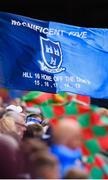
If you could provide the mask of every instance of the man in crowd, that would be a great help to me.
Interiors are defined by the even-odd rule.
[[[53,131],[54,143],[51,147],[51,152],[56,155],[56,156],[59,160],[61,169],[61,175],[63,176],[68,169],[73,168],[77,168],[82,169],[84,168],[83,165],[81,158],[82,158],[82,155],[80,147],[82,139],[81,133],[81,129],[79,125],[76,121],[74,121],[67,119],[63,119],[59,121],[57,126],[54,127]]]

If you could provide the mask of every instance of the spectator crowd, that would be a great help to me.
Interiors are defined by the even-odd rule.
[[[27,109],[25,105],[16,99],[16,101],[12,104],[5,104],[0,97],[0,178],[3,179],[63,179],[88,179],[89,177],[88,172],[83,161],[81,149],[80,147],[82,142],[82,136],[81,129],[80,125],[76,122],[64,117],[60,120],[56,126],[52,126],[52,125],[48,119],[45,119],[40,109],[38,111],[32,110]]]

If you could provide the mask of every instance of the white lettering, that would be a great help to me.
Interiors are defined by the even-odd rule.
[[[53,29],[49,29],[48,35],[54,35],[55,34],[55,30]]]
[[[52,81],[52,77],[45,74],[41,74],[41,79],[49,81]]]
[[[38,26],[37,25],[25,22],[23,22],[17,21],[12,19],[11,22],[11,24],[17,26],[21,26],[22,24],[23,27],[27,27],[36,31],[39,31],[41,33],[47,34],[52,36],[53,35],[63,36],[64,34],[65,33],[66,33],[70,36],[75,36],[83,39],[87,38],[87,32],[85,31],[78,32],[76,31],[72,31],[68,32],[61,29],[56,29],[44,27]]]
[[[11,20],[11,23],[12,25],[21,26],[21,22],[19,21]]]
[[[35,78],[40,79],[40,74],[39,73],[35,73]]]
[[[54,76],[53,79],[56,83],[58,81],[59,82],[63,81],[63,77],[61,76]]]
[[[54,48],[54,54],[58,56],[60,56],[59,51],[59,50]]]
[[[21,23],[23,24],[21,25],[26,26],[26,23],[24,22]]]
[[[48,28],[44,28],[43,31],[44,34],[48,34]]]
[[[66,76],[64,77],[66,81],[67,82],[75,82],[75,78],[72,76]]]
[[[87,32],[75,32],[71,31],[70,33],[69,31],[69,37],[70,35],[75,36],[83,39],[87,38]]]
[[[87,32],[83,32],[83,37],[84,39],[87,38]]]
[[[11,20],[11,24],[13,25],[17,25],[17,21],[13,20]]]
[[[46,48],[46,52],[52,54],[53,54],[53,51],[52,46],[45,45],[47,46],[45,46]]]
[[[55,60],[52,56],[51,59],[50,64],[56,66],[56,58]]]
[[[26,78],[33,78],[30,72],[23,72],[22,76]]]

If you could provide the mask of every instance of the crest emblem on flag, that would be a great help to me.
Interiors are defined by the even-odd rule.
[[[53,73],[57,73],[62,71],[66,69],[65,68],[61,68],[62,62],[62,51],[61,47],[60,42],[57,41],[55,42],[48,39],[46,39],[40,36],[41,49],[43,62],[41,61],[39,61],[40,65],[41,65],[41,69],[45,71]]]

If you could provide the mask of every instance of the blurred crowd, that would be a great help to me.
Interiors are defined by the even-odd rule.
[[[52,125],[48,119],[45,119],[40,109],[35,110],[33,109],[28,109],[24,103],[25,102],[21,102],[19,98],[17,98],[13,101],[7,104],[3,102],[2,97],[0,97],[0,179],[10,179],[14,178],[21,179],[88,179],[89,177],[88,172],[85,166],[82,156],[81,148],[80,148],[82,141],[82,137],[81,128],[79,124],[75,121],[70,121],[70,119],[62,118],[56,126],[52,126]]]

